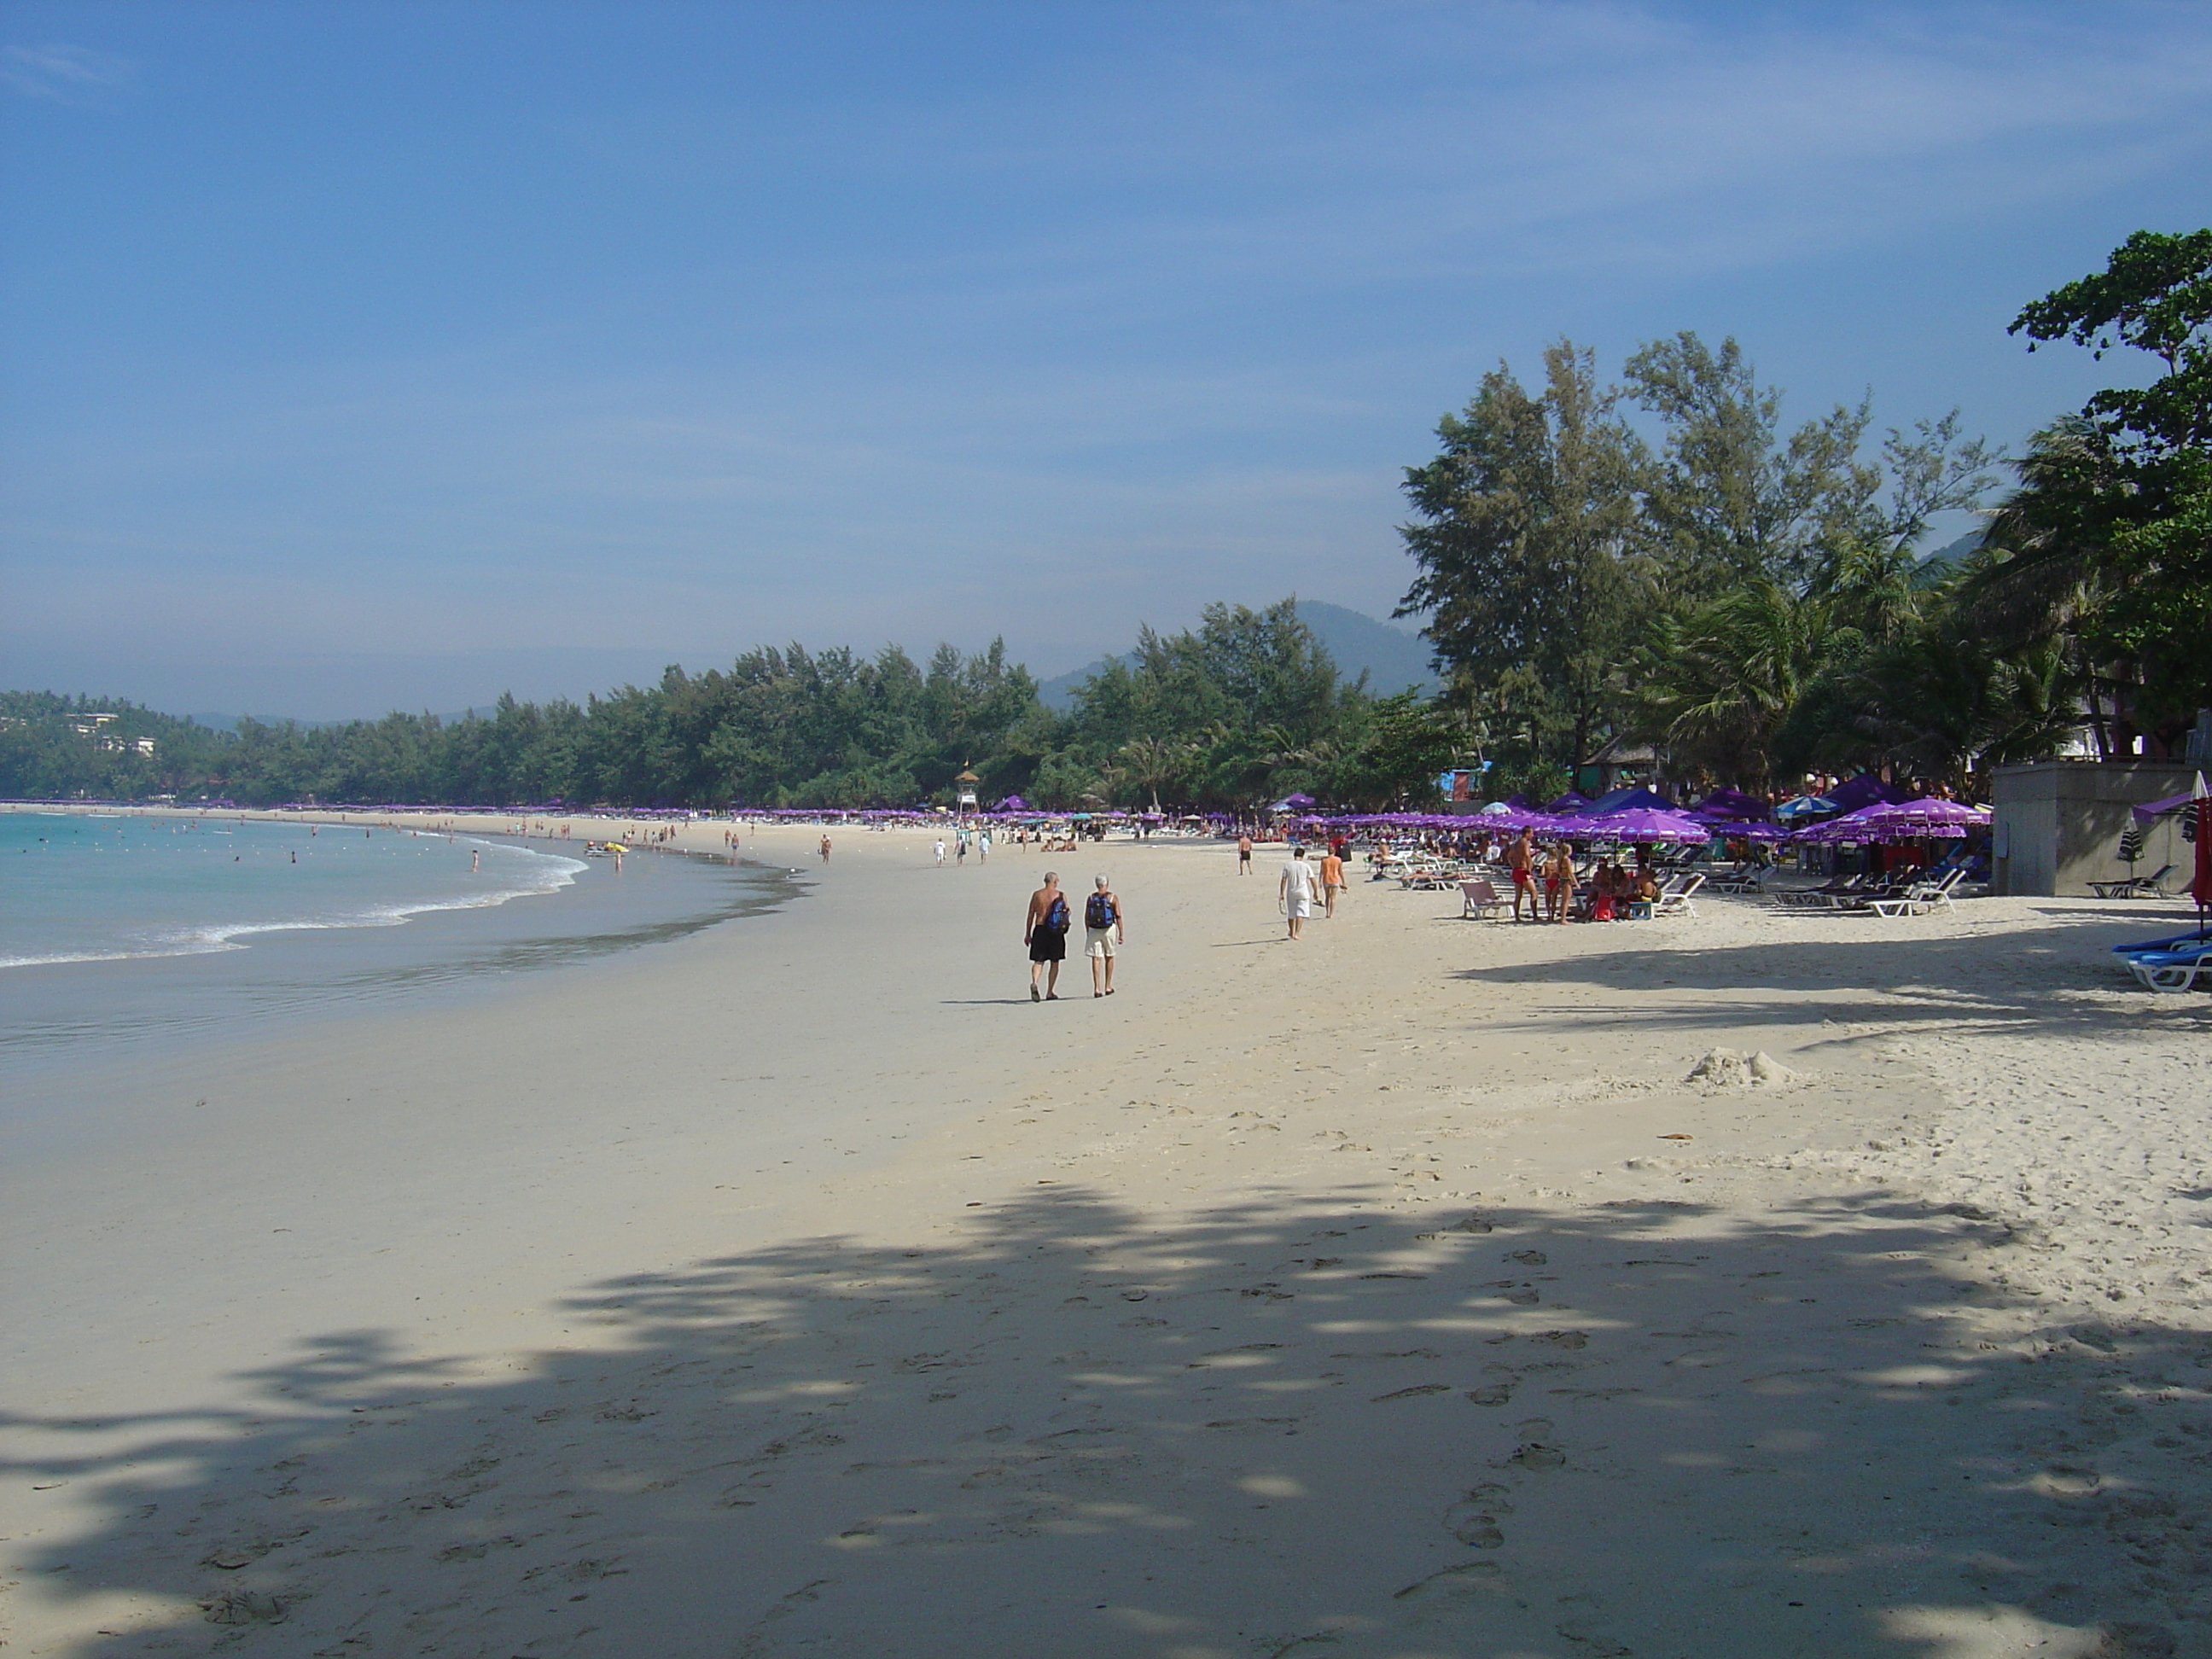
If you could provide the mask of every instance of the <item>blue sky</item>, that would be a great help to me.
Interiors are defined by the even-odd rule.
[[[2027,355],[2003,328],[2022,301],[2093,267],[2130,230],[2212,222],[2212,9],[2201,5],[1080,4],[220,3],[0,5],[0,683],[315,718],[583,691],[773,641],[1008,644],[1045,675],[1125,645],[1139,619],[1178,626],[1212,598],[1260,604],[1293,590],[1383,615],[1405,589],[1400,470],[1433,453],[1432,426],[1501,357],[1525,370],[1563,332],[1612,367],[1640,341],[1680,328],[1738,336],[1798,417],[1872,389],[1882,422],[1962,407],[1969,427],[2010,446],[2114,372],[2066,350]]]

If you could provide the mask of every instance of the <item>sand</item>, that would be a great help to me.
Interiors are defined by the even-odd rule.
[[[7,1645],[24,1654],[1231,1656],[2044,1656],[2212,1653],[2209,1000],[2134,990],[2102,947],[2173,922],[2172,907],[1985,899],[1925,919],[1798,915],[1722,897],[1676,921],[1566,928],[1458,920],[1458,897],[1358,883],[1336,918],[1283,943],[1269,857],[1249,880],[1218,846],[1162,844],[933,869],[927,834],[840,831],[827,869],[799,830],[746,834],[746,854],[806,871],[807,893],[784,910],[466,1001],[291,1024],[184,1054],[121,1060],[21,1109],[8,1151]],[[1056,1005],[1031,1006],[1018,933],[1025,894],[1048,861],[1078,880],[1108,870],[1131,911],[1117,996],[1096,1000],[1076,960]]]

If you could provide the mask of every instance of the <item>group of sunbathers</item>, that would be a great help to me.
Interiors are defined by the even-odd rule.
[[[1529,919],[1564,924],[1577,916],[1577,889],[1583,884],[1569,845],[1564,841],[1540,849],[1526,832],[1506,850],[1505,859],[1515,884],[1515,920],[1520,921],[1523,897],[1528,901]],[[1636,867],[1623,866],[1617,854],[1607,854],[1589,876],[1587,902],[1582,918],[1592,921],[1626,920],[1634,906],[1656,904],[1661,895],[1660,884],[1650,866],[1640,859]],[[1538,914],[1535,884],[1541,881],[1543,909]]]

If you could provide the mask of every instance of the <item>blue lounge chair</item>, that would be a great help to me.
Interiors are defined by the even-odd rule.
[[[2212,939],[2212,933],[2203,929],[2192,929],[2186,932],[2154,940],[2136,943],[2115,945],[2110,948],[2114,954],[2130,956],[2141,953],[2163,951],[2202,939]]]
[[[2201,980],[2212,988],[2212,938],[2199,938],[2163,951],[2140,952],[2124,958],[2132,975],[2148,988],[2160,991],[2184,991],[2192,988]]]

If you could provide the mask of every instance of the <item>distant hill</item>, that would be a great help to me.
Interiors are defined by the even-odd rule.
[[[1926,553],[1917,562],[1912,573],[1913,586],[1923,588],[1935,586],[1950,576],[1958,564],[1981,544],[1985,532],[1984,528],[1978,527],[1946,544]]]
[[[241,720],[250,719],[264,726],[296,725],[304,730],[318,730],[341,727],[360,721],[374,722],[380,715],[363,715],[336,720],[295,720],[291,717],[270,714],[240,715],[222,713],[198,713],[184,717],[197,724],[218,732],[235,732]],[[495,708],[471,708],[435,716],[443,724],[453,724],[474,714],[489,720],[496,713]]]
[[[1346,678],[1355,678],[1364,670],[1368,673],[1370,689],[1378,695],[1391,695],[1412,686],[1425,696],[1437,688],[1429,664],[1430,647],[1426,641],[1401,626],[1326,602],[1302,599],[1297,602],[1298,617],[1312,629]],[[1048,707],[1061,711],[1071,705],[1076,688],[1117,659],[1101,659],[1079,670],[1039,684],[1039,695]],[[1117,660],[1131,663],[1134,657],[1127,654]]]
[[[1433,694],[1438,685],[1430,665],[1431,644],[1406,627],[1325,602],[1301,599],[1297,605],[1298,616],[1316,632],[1345,676],[1354,678],[1363,669],[1368,673],[1370,690],[1380,696],[1393,695],[1411,687],[1425,695]]]

